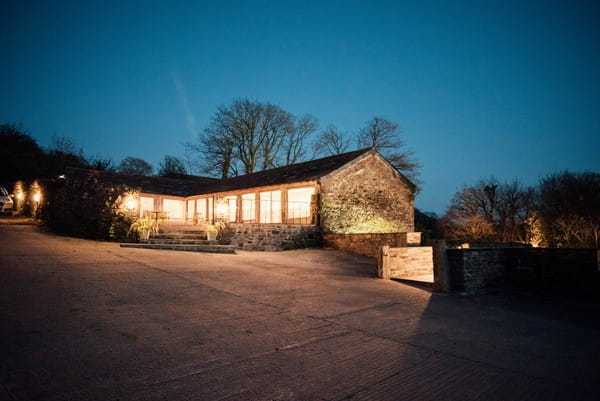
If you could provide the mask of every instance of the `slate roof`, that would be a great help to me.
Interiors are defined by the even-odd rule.
[[[122,185],[140,190],[142,192],[164,195],[184,196],[189,196],[198,193],[207,185],[218,180],[213,178],[196,176],[182,175],[178,177],[165,177],[151,176],[129,175],[105,171],[75,168],[67,168],[65,173],[66,179],[78,179],[82,180],[92,176],[96,177],[103,182],[110,185]]]
[[[341,167],[347,163],[364,154],[375,150],[371,148],[366,148],[360,150],[286,166],[235,177],[219,180],[209,184],[200,192],[196,195],[220,192],[224,192],[242,189],[273,185],[287,184],[297,182],[316,180]]]
[[[128,175],[103,171],[74,168],[68,168],[66,173],[67,179],[75,178],[82,179],[91,174],[95,175],[105,183],[115,185],[122,185],[138,189],[142,192],[155,194],[181,196],[185,197],[189,196],[231,191],[265,186],[286,184],[316,180],[334,171],[362,155],[376,152],[372,147],[291,165],[225,179],[217,179],[206,177],[184,175],[176,178],[172,177],[142,176]],[[410,185],[414,185],[401,175]]]

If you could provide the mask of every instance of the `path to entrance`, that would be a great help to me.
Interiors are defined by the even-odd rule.
[[[379,400],[503,400],[600,399],[600,320],[599,305],[566,301],[544,300],[515,294],[468,298],[435,294],[394,281],[376,279],[374,261],[333,251],[321,250],[223,255],[118,248],[118,244],[59,237],[43,233],[31,226],[0,224],[0,400]]]

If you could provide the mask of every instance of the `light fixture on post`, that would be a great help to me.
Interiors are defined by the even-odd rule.
[[[41,199],[41,193],[39,192],[35,192],[33,196],[33,200],[35,203],[39,203]]]

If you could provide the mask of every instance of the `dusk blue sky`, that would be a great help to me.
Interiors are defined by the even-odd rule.
[[[526,184],[535,184],[541,176],[567,169],[576,171],[600,169],[600,8],[595,1],[478,1],[308,2],[255,1],[231,2],[96,2],[2,2],[0,17],[0,121],[19,124],[46,147],[53,134],[70,137],[88,154],[109,156],[116,162],[129,155],[140,157],[156,165],[165,154],[184,156],[183,142],[194,139],[194,133],[202,130],[217,107],[241,96],[272,102],[295,114],[310,113],[319,119],[321,128],[333,123],[343,131],[356,132],[371,116],[383,116],[400,124],[407,148],[414,151],[422,166],[423,189],[415,204],[424,211],[444,212],[453,194],[464,185],[492,175],[502,180],[518,178]]]

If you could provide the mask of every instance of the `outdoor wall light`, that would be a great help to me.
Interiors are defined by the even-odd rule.
[[[41,199],[41,194],[40,192],[36,192],[33,196],[33,201],[37,203],[39,203]]]
[[[136,208],[136,203],[135,199],[131,198],[129,198],[126,202],[126,206],[128,210],[132,210]]]
[[[21,201],[22,199],[23,201],[24,196],[23,192],[19,192],[15,194],[17,195],[16,196],[17,200]]]

